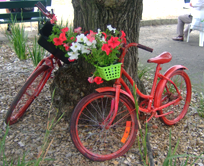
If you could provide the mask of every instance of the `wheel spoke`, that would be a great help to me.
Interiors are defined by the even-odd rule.
[[[80,105],[77,106],[73,112],[73,116],[70,123],[71,130],[71,135],[73,142],[77,148],[81,153],[87,157],[91,156],[95,156],[96,160],[102,161],[113,158],[126,152],[126,151],[131,147],[125,144],[127,143],[132,145],[136,136],[136,129],[137,123],[136,118],[136,114],[134,110],[134,106],[130,103],[124,97],[120,97],[118,111],[114,120],[111,126],[108,126],[110,120],[112,120],[113,106],[115,95],[114,93],[109,93],[103,92],[105,93],[95,93],[86,97],[80,101]],[[130,132],[126,142],[122,143],[121,140],[123,136],[126,129],[126,121],[131,121]]]
[[[162,106],[177,99],[180,99],[180,101],[173,104],[157,112],[160,114],[169,113],[167,112],[173,111],[173,113],[165,116],[162,116],[161,119],[165,124],[170,125],[177,123],[179,120],[183,118],[186,113],[188,109],[191,96],[191,87],[190,80],[188,76],[184,71],[180,70],[173,72],[172,75],[170,77],[174,84],[173,84],[169,81],[167,81],[165,87],[164,85],[163,93],[160,100]]]
[[[9,125],[16,123],[18,120],[25,112],[36,96],[36,92],[39,94],[42,88],[39,87],[41,87],[45,77],[46,76],[48,72],[46,71],[50,68],[47,66],[42,66],[36,70],[29,78],[19,92],[12,103],[7,113],[5,120],[8,125],[9,122]]]

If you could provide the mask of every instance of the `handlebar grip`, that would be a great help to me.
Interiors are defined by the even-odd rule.
[[[151,52],[153,52],[153,49],[140,44],[138,44],[137,47],[145,50]]]
[[[39,9],[40,7],[40,10],[46,13],[49,12],[46,8],[41,2],[36,2],[38,3],[34,5],[37,6]]]
[[[47,17],[51,19],[53,18],[54,14],[55,13],[50,14],[50,13],[46,8],[41,2],[37,2],[37,4],[35,4],[36,8],[37,6],[39,10]]]

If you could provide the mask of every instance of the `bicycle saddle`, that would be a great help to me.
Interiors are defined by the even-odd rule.
[[[149,63],[153,63],[162,64],[170,62],[172,58],[172,55],[168,52],[164,52],[159,55],[153,58],[148,59],[147,62]]]

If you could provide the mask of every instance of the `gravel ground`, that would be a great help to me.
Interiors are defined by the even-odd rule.
[[[53,79],[50,79],[43,91],[40,95],[30,107],[21,121],[10,127],[9,133],[6,139],[5,152],[9,164],[13,158],[15,166],[18,158],[23,156],[23,153],[26,153],[26,160],[31,160],[36,159],[41,150],[49,117],[54,117],[56,110],[51,107],[51,97],[49,89],[49,85]],[[172,146],[174,147],[179,138],[180,141],[177,153],[180,154],[186,153],[194,155],[198,155],[202,153],[204,148],[204,122],[202,118],[200,118],[196,112],[196,108],[198,103],[197,93],[193,91],[193,96],[190,108],[186,116],[176,125],[169,127],[165,125],[157,119],[152,119],[148,125],[148,130],[150,134],[150,142],[152,147],[155,165],[161,166],[167,154],[169,145],[169,132],[172,131]],[[67,119],[62,118],[50,132],[49,140],[53,140],[47,153],[46,157],[54,159],[54,161],[45,161],[40,164],[43,165],[57,166],[76,165],[97,165],[101,166],[106,165],[133,165],[137,166],[141,165],[138,146],[136,141],[129,151],[124,155],[118,158],[109,161],[101,162],[94,162],[87,159],[77,151],[72,142],[69,133],[69,125]],[[1,42],[0,45],[0,118],[0,124],[2,132],[0,138],[3,137],[5,130],[4,118],[10,104],[16,94],[22,86],[26,79],[32,71],[34,67],[30,59],[23,61],[19,61],[15,54],[7,44],[6,42]],[[146,75],[144,80],[149,80],[149,82],[144,81],[148,91],[150,86],[152,74],[151,74],[147,76]],[[198,160],[196,163],[202,166],[203,160]],[[0,165],[2,165],[2,156],[0,156]],[[142,127],[144,130],[144,123],[142,122]],[[179,163],[182,159],[176,161]]]

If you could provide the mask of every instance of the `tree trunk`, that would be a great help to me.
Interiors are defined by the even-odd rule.
[[[72,0],[73,5],[74,9],[74,28],[81,27],[83,31],[90,30],[96,32],[99,27],[102,31],[106,29],[109,24],[118,30],[122,30],[126,33],[127,43],[135,42],[137,43],[139,39],[140,22],[142,14],[142,6],[143,8],[142,0]],[[55,106],[59,108],[59,110],[63,112],[65,111],[70,112],[66,115],[70,116],[74,108],[81,98],[88,94],[92,93],[96,87],[100,87],[95,84],[90,84],[87,80],[89,76],[91,76],[92,67],[83,61],[79,59],[77,63],[74,63],[70,65],[65,65],[58,70],[55,74],[55,78],[51,86],[51,90],[55,89],[55,93],[54,102]],[[131,48],[125,58],[125,69],[134,79],[140,90],[144,93],[144,87],[140,80],[138,79],[137,72],[138,55],[137,48]],[[113,82],[106,82],[101,85],[106,86],[111,84]]]

